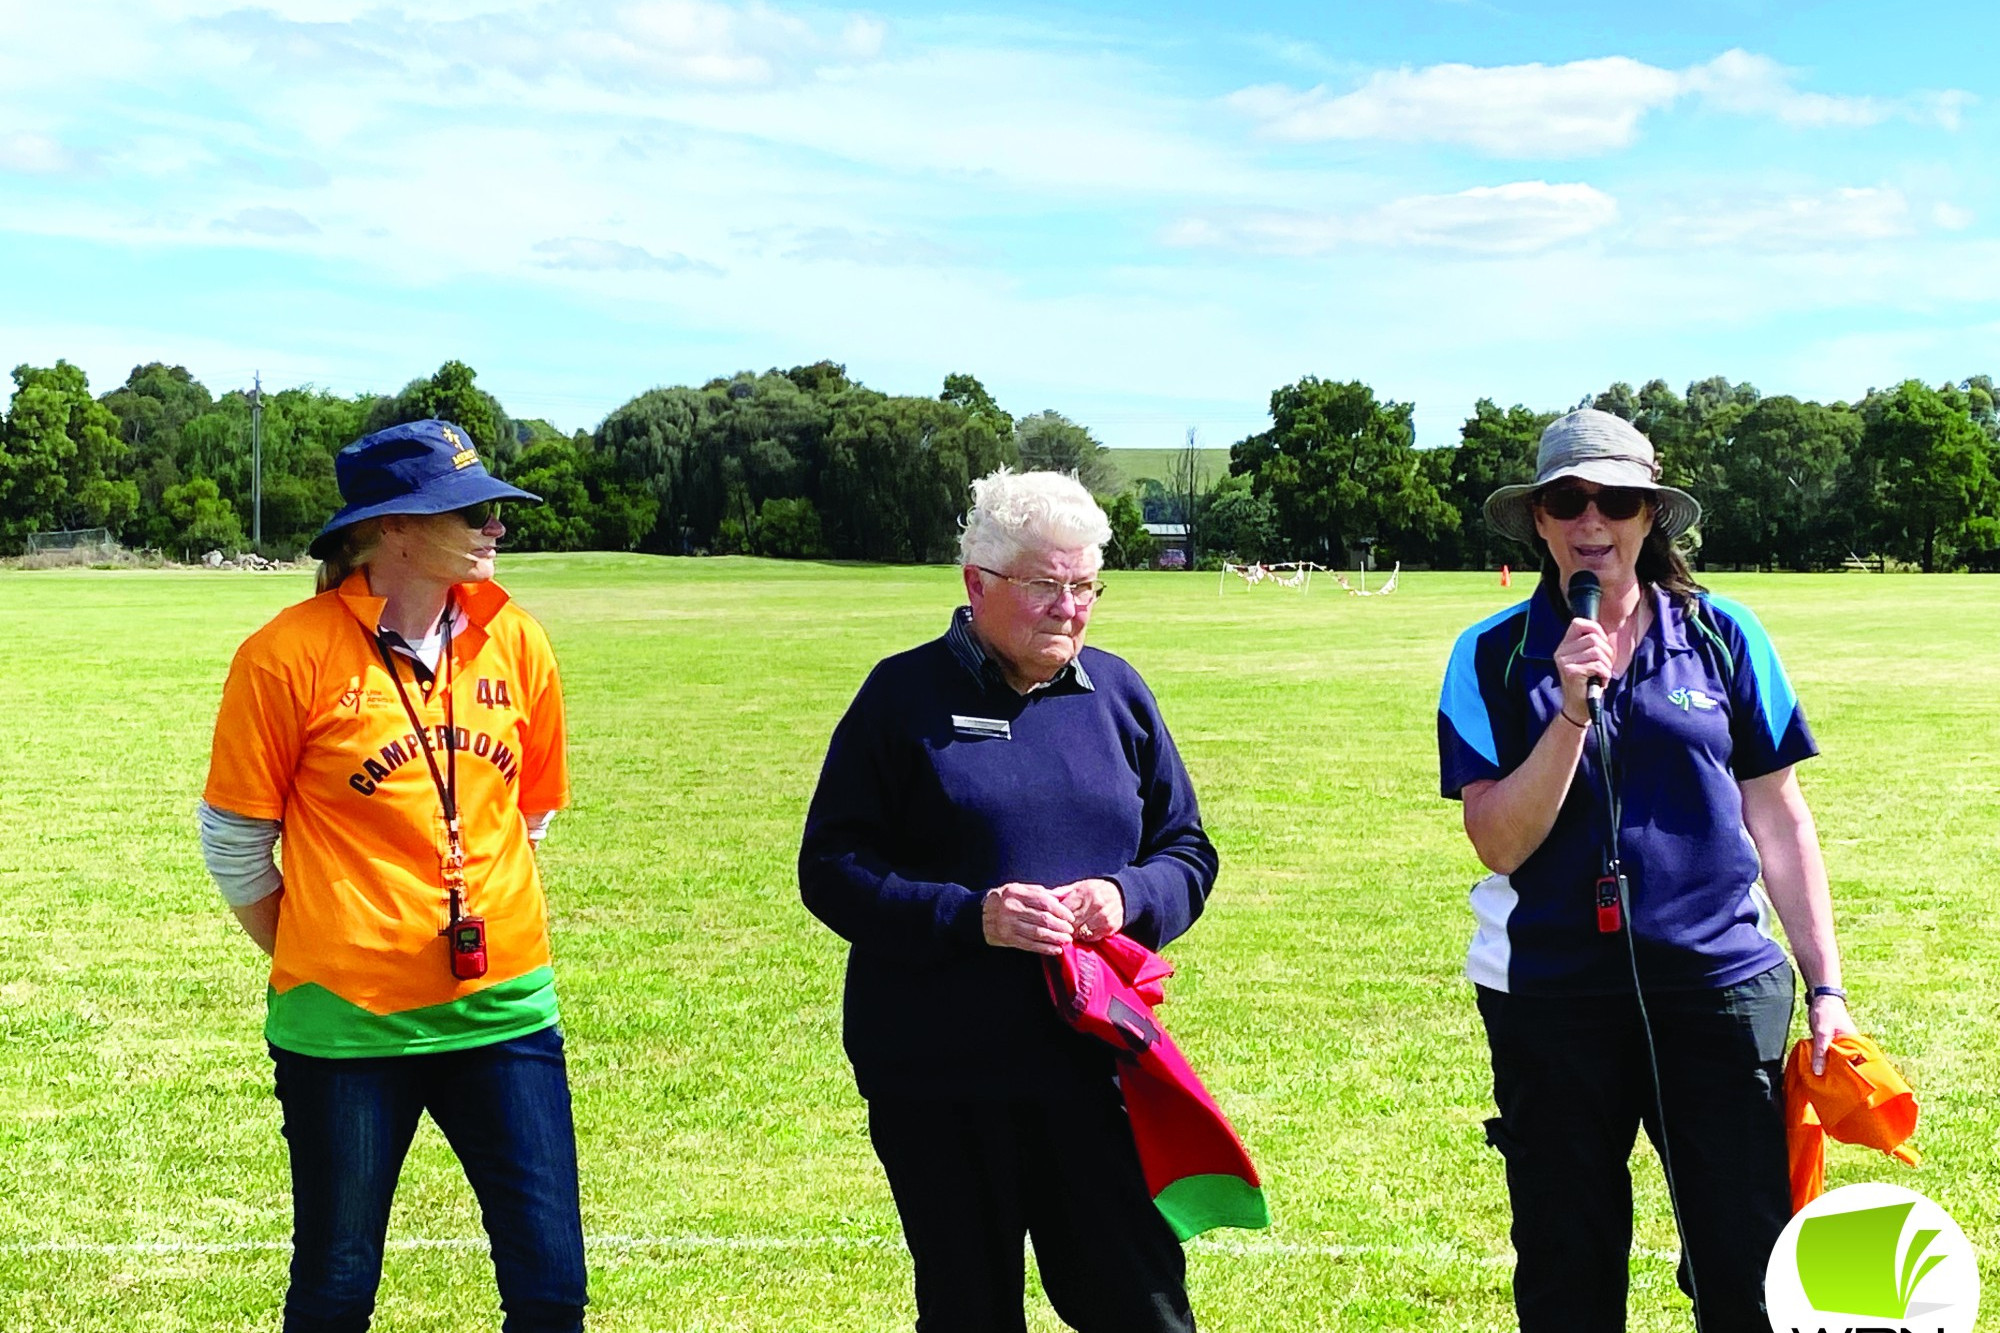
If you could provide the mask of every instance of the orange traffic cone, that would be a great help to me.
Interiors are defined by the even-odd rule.
[[[1504,588],[1511,586],[1511,574],[1509,566],[1503,564],[1500,573],[1500,586]]]

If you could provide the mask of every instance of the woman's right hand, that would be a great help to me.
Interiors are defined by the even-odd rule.
[[[1588,719],[1588,688],[1593,679],[1603,684],[1611,679],[1614,660],[1613,648],[1609,636],[1599,623],[1592,620],[1577,619],[1572,621],[1554,656],[1563,691],[1563,712],[1575,722]]]
[[[1056,893],[1044,886],[1010,881],[987,892],[981,905],[983,934],[987,944],[1051,956],[1059,956],[1074,937],[1075,914]]]

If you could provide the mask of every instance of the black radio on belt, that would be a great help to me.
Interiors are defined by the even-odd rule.
[[[1624,876],[1620,873],[1606,873],[1598,878],[1595,885],[1595,901],[1598,931],[1602,934],[1617,934],[1622,927],[1621,894]]]
[[[457,917],[444,932],[449,942],[449,961],[452,975],[459,980],[473,980],[483,977],[487,970],[486,932],[483,918],[475,915]]]

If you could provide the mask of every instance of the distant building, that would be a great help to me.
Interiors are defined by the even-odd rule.
[[[1180,523],[1145,523],[1144,529],[1159,542],[1161,548],[1157,563],[1161,569],[1187,569],[1190,556],[1188,524]]]

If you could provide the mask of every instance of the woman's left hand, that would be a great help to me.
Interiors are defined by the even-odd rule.
[[[1063,903],[1075,916],[1075,938],[1081,942],[1099,941],[1117,933],[1124,925],[1124,900],[1121,888],[1112,880],[1093,878],[1058,887],[1054,890]]]
[[[1811,1065],[1815,1076],[1824,1074],[1826,1053],[1833,1040],[1841,1034],[1859,1035],[1859,1030],[1852,1020],[1844,1000],[1836,996],[1823,995],[1809,999],[1808,1019],[1811,1038]]]

